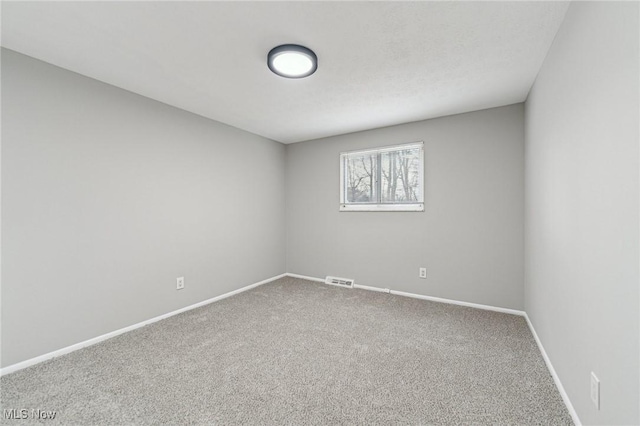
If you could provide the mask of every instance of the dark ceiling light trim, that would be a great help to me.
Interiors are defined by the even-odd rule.
[[[268,54],[268,66],[271,71],[280,76],[287,78],[303,78],[312,75],[317,69],[318,60],[316,54],[311,50],[303,46],[292,44],[285,44],[273,48]]]

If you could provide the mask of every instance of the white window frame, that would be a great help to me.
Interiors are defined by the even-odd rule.
[[[420,141],[410,143],[388,146],[372,149],[349,151],[340,153],[340,211],[381,212],[397,211],[404,212],[419,212],[424,211],[424,141]],[[415,148],[420,148],[420,161],[421,165],[418,178],[419,184],[418,202],[373,203],[347,203],[345,199],[346,190],[345,175],[345,161],[348,156],[356,154],[380,154],[386,152],[409,149]],[[381,195],[377,194],[379,201]]]

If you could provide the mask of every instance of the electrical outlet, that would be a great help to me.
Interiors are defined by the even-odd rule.
[[[600,382],[599,380],[593,372],[591,372],[591,399],[597,410],[601,409],[600,408]]]
[[[184,277],[178,277],[177,280],[177,284],[176,289],[179,290],[184,288],[185,284]]]
[[[425,268],[419,268],[419,278],[426,279],[427,277],[427,269]]]

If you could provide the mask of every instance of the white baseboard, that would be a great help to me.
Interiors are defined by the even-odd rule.
[[[286,273],[285,275],[290,277],[302,279],[310,281],[314,281],[324,283],[325,281],[324,279],[313,277],[298,274],[290,273]]]
[[[382,288],[369,286],[357,284],[354,283],[354,288],[366,290],[370,291],[387,293],[391,293],[391,290]]]
[[[571,416],[573,421],[576,426],[581,426],[582,424],[559,378],[532,324],[526,312],[524,316],[531,331],[548,369],[561,396]]]
[[[0,376],[6,375],[53,358],[61,356],[92,345],[133,330],[173,316],[229,297],[286,276],[286,274],[282,274],[267,279],[215,297],[188,306],[135,324],[113,331],[73,345],[62,348],[52,352],[29,359],[0,369]]]
[[[498,312],[521,316],[525,316],[525,312],[523,311],[474,303],[436,297],[417,294],[364,285],[358,284],[354,284],[354,288],[372,291],[387,293],[407,297],[437,302],[457,305]],[[287,276],[324,283],[324,279],[297,274],[290,273],[286,273]]]
[[[390,290],[391,294],[420,299],[432,301],[434,302],[451,304],[468,307],[485,310],[521,316],[525,315],[524,311],[486,305],[448,299],[436,297],[422,295],[398,291]]]
[[[206,300],[144,321],[64,348],[5,367],[0,369],[0,377],[50,359],[61,356],[92,345],[133,330],[190,310],[221,300],[286,276],[324,283],[324,279],[291,273],[285,273]],[[473,303],[403,292],[376,287],[354,284],[355,288],[379,292],[387,292],[391,294],[443,303],[451,304],[510,314],[524,316],[542,355],[546,365],[563,400],[576,426],[581,426],[582,424],[546,352],[526,312],[522,311]]]

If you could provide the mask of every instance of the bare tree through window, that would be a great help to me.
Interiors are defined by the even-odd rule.
[[[409,149],[382,153],[382,202],[413,202],[418,201],[416,192],[419,182],[420,153],[418,149]]]
[[[375,191],[377,160],[375,155],[364,155],[360,156],[351,156],[346,158],[347,180],[347,198],[348,202],[359,203],[377,202],[375,195]]]
[[[341,154],[341,168],[343,179],[341,204],[347,204],[373,204],[380,205],[403,204],[422,204],[422,190],[423,144],[415,144],[365,151]],[[411,210],[420,210],[415,208],[407,208]]]

